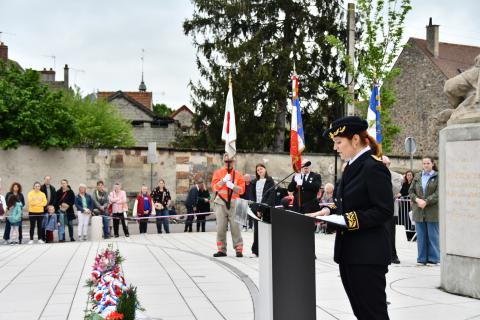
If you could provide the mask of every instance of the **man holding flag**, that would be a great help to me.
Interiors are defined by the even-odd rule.
[[[239,225],[235,220],[235,201],[245,190],[245,182],[242,173],[234,169],[234,159],[236,152],[236,129],[232,90],[231,77],[230,75],[229,83],[222,135],[222,140],[225,141],[225,154],[223,155],[224,167],[215,171],[213,175],[211,188],[216,194],[214,200],[214,207],[217,223],[217,252],[212,256],[217,257],[222,257],[227,256],[226,252],[227,250],[226,233],[228,224],[230,224],[233,246],[236,252],[236,257],[243,257],[243,242]]]
[[[292,166],[294,171],[297,172],[294,176],[288,187],[288,191],[294,193],[294,210],[301,213],[310,213],[320,210],[317,198],[317,194],[321,185],[321,175],[310,171],[311,162],[306,159],[302,162],[302,153],[305,148],[305,144],[303,126],[301,114],[301,110],[298,92],[298,78],[295,72],[292,78],[292,107],[291,130],[290,152],[292,159]]]

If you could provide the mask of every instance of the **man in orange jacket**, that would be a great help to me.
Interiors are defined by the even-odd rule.
[[[227,255],[226,252],[227,245],[226,240],[226,234],[228,223],[230,223],[230,228],[233,242],[233,246],[236,252],[236,257],[243,257],[243,242],[239,224],[234,220],[235,216],[236,203],[235,201],[245,190],[245,182],[242,173],[234,169],[234,159],[229,157],[228,154],[224,154],[223,159],[226,166],[215,171],[212,180],[212,189],[215,193],[214,202],[214,209],[217,221],[217,252],[212,256],[217,257],[223,257]]]

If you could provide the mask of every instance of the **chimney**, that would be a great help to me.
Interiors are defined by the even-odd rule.
[[[69,69],[68,64],[65,64],[64,69],[64,87],[67,91],[69,88]]]
[[[433,25],[432,22],[432,18],[430,17],[429,21],[429,25],[426,26],[426,35],[427,47],[428,51],[432,54],[435,59],[439,56],[439,25]]]
[[[7,46],[2,42],[0,42],[0,60],[4,62],[5,63],[7,63],[8,59],[8,46]]]
[[[43,83],[50,82],[54,82],[55,80],[55,72],[51,67],[48,71],[45,67],[44,69],[40,71],[40,76],[41,82],[45,82]]]

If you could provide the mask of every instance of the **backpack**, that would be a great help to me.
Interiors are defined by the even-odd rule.
[[[8,217],[8,219],[11,224],[15,224],[21,221],[22,219],[22,204],[21,202],[17,202],[15,206],[13,208],[11,213]]]

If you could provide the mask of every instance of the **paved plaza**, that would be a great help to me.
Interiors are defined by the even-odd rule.
[[[74,242],[12,246],[0,245],[0,319],[49,319],[83,319],[87,303],[88,288],[84,286],[96,253],[110,243],[120,251],[125,260],[122,266],[127,282],[137,286],[140,300],[149,319],[176,320],[214,320],[219,319],[238,320],[259,319],[255,315],[255,310],[258,305],[258,261],[247,249],[243,258],[235,258],[231,249],[227,258],[213,258],[212,254],[215,250],[215,232],[200,233],[182,233],[135,235],[130,237],[98,242]],[[417,266],[416,261],[416,244],[407,242],[399,229],[397,241],[397,248],[402,264],[390,266],[387,278],[387,290],[390,319],[433,319],[437,320],[468,319],[480,319],[480,300],[449,294],[439,289],[440,266]],[[355,319],[342,286],[337,266],[332,260],[334,235],[316,234],[316,256],[317,319]],[[252,244],[253,232],[244,232],[243,237],[247,248]]]

